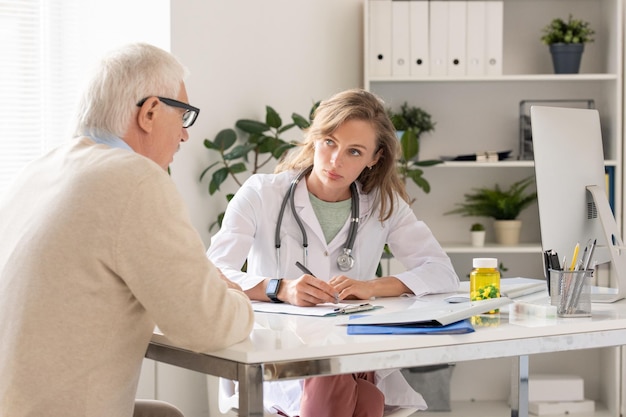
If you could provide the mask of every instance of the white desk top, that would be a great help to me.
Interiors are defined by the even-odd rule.
[[[320,373],[340,373],[426,365],[451,362],[515,356],[549,352],[622,345],[626,343],[626,301],[610,304],[592,304],[592,318],[556,318],[545,322],[533,320],[516,324],[509,323],[508,314],[503,312],[493,318],[499,324],[490,326],[475,326],[476,331],[468,334],[452,335],[348,335],[346,326],[337,325],[347,321],[347,316],[327,317],[318,317],[265,313],[256,313],[256,322],[254,330],[248,340],[220,351],[212,352],[205,356],[221,360],[232,361],[239,364],[261,364],[265,366],[263,379],[268,380],[295,377]],[[371,302],[385,307],[368,313],[379,314],[409,308],[414,302],[423,302],[411,297],[378,299]],[[302,369],[303,364],[311,361],[322,363],[322,370],[308,368]],[[152,341],[158,345],[170,345],[162,335],[155,334]],[[547,299],[547,294],[538,293],[534,298]]]

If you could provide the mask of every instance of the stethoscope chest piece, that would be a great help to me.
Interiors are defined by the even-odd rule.
[[[355,261],[353,257],[351,255],[351,250],[347,248],[344,248],[342,254],[338,256],[337,261],[338,266],[341,271],[348,271],[354,267]]]
[[[308,254],[308,240],[305,228],[296,212],[294,200],[295,189],[297,185],[313,168],[309,167],[298,174],[291,184],[282,202],[277,222],[275,233],[275,243],[277,262],[277,268],[276,277],[280,277],[280,230],[286,207],[289,204],[295,219],[300,229],[302,235],[303,259],[306,267]],[[359,198],[356,183],[351,183],[350,188],[352,201],[350,227],[345,245],[343,249],[343,253],[338,256],[337,261],[338,266],[341,271],[348,271],[354,267],[355,261],[351,254],[358,228],[359,217]]]

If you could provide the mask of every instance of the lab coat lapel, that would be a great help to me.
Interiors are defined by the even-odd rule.
[[[318,220],[310,202],[306,181],[301,181],[296,188],[294,196],[294,203],[297,213],[301,220],[307,232],[312,231],[315,238],[316,238],[321,242],[324,247],[326,247],[326,243],[324,235]],[[312,236],[309,236],[309,240],[311,240]]]

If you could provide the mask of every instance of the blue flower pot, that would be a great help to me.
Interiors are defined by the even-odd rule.
[[[580,65],[582,54],[584,50],[584,43],[572,44],[558,43],[549,45],[551,55],[555,74],[575,74],[579,72]]]

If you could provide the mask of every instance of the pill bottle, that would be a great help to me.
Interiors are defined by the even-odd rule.
[[[498,268],[497,269],[498,262],[497,258],[473,258],[473,268],[474,268],[470,274],[470,301],[477,301],[492,298],[500,298],[500,274]],[[490,313],[496,313],[500,311],[496,309],[488,312]]]

